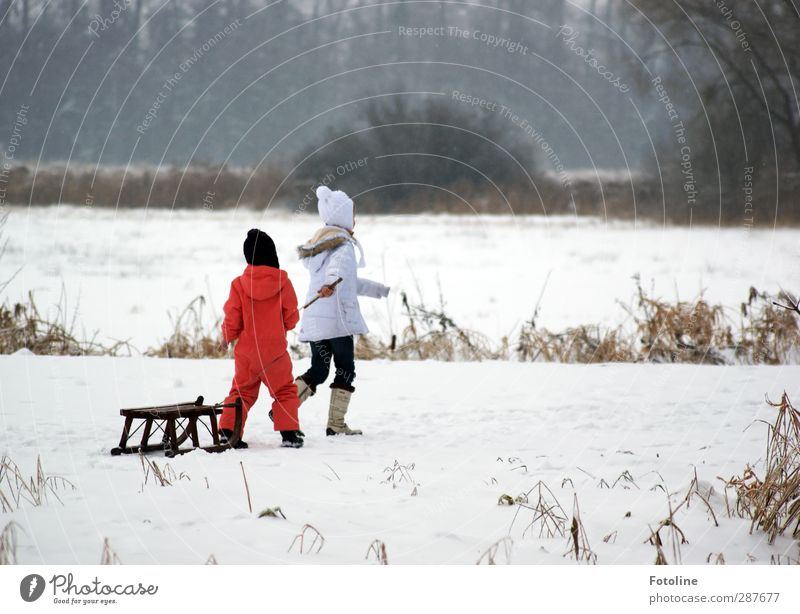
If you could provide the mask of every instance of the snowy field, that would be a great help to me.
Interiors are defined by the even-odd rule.
[[[708,299],[728,305],[733,320],[751,285],[772,292],[800,278],[800,234],[797,230],[691,229],[568,218],[449,216],[358,217],[356,230],[366,250],[368,267],[362,275],[386,282],[395,289],[387,301],[362,300],[364,314],[372,331],[386,340],[404,327],[399,290],[405,290],[414,303],[421,293],[429,307],[437,307],[441,293],[449,314],[462,326],[484,332],[495,340],[514,333],[531,314],[547,278],[538,325],[557,330],[574,324],[619,324],[625,316],[617,300],[630,304],[636,290],[631,276],[640,274],[645,288],[663,299],[694,299],[702,289]],[[241,245],[248,228],[259,225],[276,240],[283,268],[287,269],[301,296],[305,294],[307,277],[293,250],[319,226],[316,214],[294,215],[290,212],[121,210],[54,207],[50,208],[12,208],[5,232],[10,241],[2,262],[3,279],[20,268],[5,297],[16,301],[32,290],[42,312],[52,311],[64,288],[68,315],[89,336],[98,330],[101,341],[130,339],[142,351],[164,339],[171,331],[169,313],[175,314],[200,294],[210,299],[206,314],[211,321],[220,312],[232,278],[244,269]]]
[[[232,375],[232,360],[172,361],[141,358],[56,358],[19,354],[0,357],[0,447],[30,476],[40,454],[46,471],[69,479],[76,486],[40,507],[25,506],[0,518],[20,524],[18,559],[22,563],[98,563],[105,537],[124,563],[204,563],[212,553],[220,563],[362,563],[372,540],[384,541],[390,563],[473,563],[497,540],[510,536],[512,563],[570,563],[566,537],[541,538],[530,509],[497,505],[500,495],[518,496],[544,481],[571,520],[576,493],[588,541],[600,564],[652,563],[656,550],[645,542],[650,532],[683,497],[696,470],[721,526],[697,500],[675,517],[690,542],[679,551],[681,562],[704,564],[721,553],[727,563],[769,563],[771,555],[799,556],[797,543],[783,538],[770,547],[761,534],[750,535],[748,521],[727,518],[719,477],[728,478],[763,460],[766,426],[753,420],[774,417],[763,396],[778,400],[783,390],[800,400],[800,367],[708,367],[681,365],[583,365],[361,362],[349,422],[367,433],[361,438],[325,438],[327,388],[302,407],[301,423],[308,436],[304,450],[283,449],[267,418],[266,390],[252,412],[246,433],[251,449],[217,455],[195,452],[168,462],[178,478],[172,486],[145,483],[139,458],[109,456],[122,428],[118,408],[226,396]],[[797,230],[684,229],[562,218],[425,216],[358,217],[357,231],[368,254],[366,275],[436,306],[441,292],[449,314],[459,323],[496,337],[513,333],[531,314],[547,277],[539,324],[554,329],[582,323],[619,324],[623,314],[616,300],[631,301],[636,273],[662,299],[692,299],[704,288],[707,298],[731,306],[731,318],[750,286],[773,292],[800,277]],[[19,270],[3,297],[15,301],[33,291],[41,311],[52,314],[64,291],[67,313],[88,336],[99,330],[99,341],[129,339],[142,350],[170,334],[170,317],[200,294],[209,298],[208,320],[220,312],[231,279],[244,268],[240,245],[248,228],[259,225],[276,239],[281,260],[303,296],[307,277],[293,252],[318,226],[316,215],[243,211],[120,211],[56,207],[12,210],[4,233],[10,242],[2,261],[2,279]],[[399,291],[387,301],[361,301],[372,332],[385,338],[403,327]],[[288,552],[293,539],[306,522],[319,529],[327,541],[319,554]],[[278,506],[288,519],[256,518],[261,510]],[[254,510],[249,512],[240,463],[245,466]],[[670,563],[678,562],[668,543],[665,551]]]
[[[668,513],[668,492],[673,505],[682,499],[696,470],[703,488],[715,487],[709,498],[720,527],[697,499],[674,518],[689,540],[679,551],[683,563],[704,564],[721,553],[727,563],[768,564],[775,553],[798,558],[798,544],[782,537],[770,547],[762,534],[749,535],[749,522],[728,518],[718,476],[740,474],[746,463],[759,463],[765,448],[765,425],[752,421],[774,417],[763,396],[778,399],[783,390],[800,399],[800,367],[719,367],[652,365],[591,366],[495,362],[479,364],[370,362],[361,364],[349,422],[365,430],[363,438],[324,438],[326,394],[315,396],[300,411],[308,442],[302,450],[280,448],[266,415],[267,402],[263,396],[252,411],[246,434],[251,449],[215,455],[197,451],[168,462],[177,475],[186,475],[171,486],[145,485],[139,458],[109,456],[122,428],[118,407],[185,400],[202,393],[209,399],[223,398],[231,378],[232,361],[190,361],[135,358],[54,358],[22,354],[0,357],[0,448],[31,473],[40,454],[46,471],[72,480],[76,490],[59,491],[63,505],[52,499],[42,507],[26,506],[0,517],[19,523],[19,563],[99,563],[104,537],[124,563],[204,563],[212,553],[219,563],[363,563],[370,543],[377,538],[385,542],[389,563],[474,563],[494,541],[510,535],[512,563],[575,563],[567,556],[567,538],[539,538],[538,525],[527,531],[532,511],[497,504],[501,495],[517,496],[544,480],[571,518],[575,493],[588,539],[599,564],[652,564],[656,554],[646,537]],[[288,547],[306,522],[325,535],[321,552],[303,555]],[[288,519],[256,518],[261,509],[278,506]],[[249,513],[240,464],[247,472],[254,513]],[[410,468],[402,478],[386,471],[395,461]],[[668,541],[664,551],[670,563],[676,562]],[[501,548],[497,563],[507,562]]]

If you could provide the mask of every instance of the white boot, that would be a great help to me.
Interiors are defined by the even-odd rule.
[[[298,397],[301,404],[303,403],[311,396],[316,392],[310,387],[302,377],[298,377],[294,380],[297,387]]]
[[[352,393],[350,391],[339,388],[332,388],[331,392],[328,421],[326,433],[328,436],[340,434],[353,435],[362,435],[362,430],[352,429],[346,424],[345,419]]]

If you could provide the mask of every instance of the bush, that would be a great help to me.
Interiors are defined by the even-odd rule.
[[[297,176],[310,183],[333,183],[350,194],[359,196],[359,206],[365,211],[390,212],[402,203],[406,211],[417,200],[446,201],[462,211],[469,210],[470,202],[462,194],[489,196],[496,200],[503,200],[499,191],[526,181],[534,166],[532,143],[518,127],[495,112],[475,109],[450,99],[432,98],[419,102],[403,95],[370,100],[366,104],[363,123],[355,131],[344,134],[331,131],[302,158]],[[365,158],[367,163],[349,170],[348,164]]]

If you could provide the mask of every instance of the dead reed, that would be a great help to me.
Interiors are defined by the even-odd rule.
[[[36,507],[41,506],[48,502],[51,495],[60,503],[63,503],[57,492],[68,488],[75,490],[75,486],[68,480],[60,476],[49,476],[45,473],[40,456],[37,456],[36,469],[34,475],[26,476],[15,462],[7,454],[0,458],[0,509],[3,513],[13,511],[19,508],[22,503],[27,503]]]
[[[532,318],[522,326],[513,344],[505,337],[495,342],[485,335],[460,326],[447,311],[444,299],[440,295],[438,307],[428,307],[420,293],[415,303],[403,292],[402,301],[406,322],[400,334],[392,334],[387,342],[371,335],[358,336],[356,351],[357,359],[465,361],[508,360],[513,356],[524,362],[600,363],[617,362],[661,362],[703,364],[785,364],[800,361],[800,308],[791,296],[782,292],[776,298],[751,288],[746,302],[741,305],[738,326],[726,317],[726,309],[703,300],[667,302],[647,295],[637,277],[634,306],[623,306],[629,323],[611,329],[595,325],[582,325],[555,332],[537,327],[538,305]],[[8,354],[23,349],[42,355],[131,355],[135,350],[126,340],[102,344],[96,332],[90,339],[80,338],[75,331],[77,309],[70,318],[63,291],[54,316],[41,315],[31,294],[26,302],[0,305],[0,354]],[[146,356],[189,359],[224,358],[228,352],[220,347],[221,336],[219,316],[212,321],[204,315],[206,298],[198,295],[179,313],[169,315],[172,331],[168,338],[143,352]],[[292,343],[289,347],[293,358],[302,359],[309,355],[305,344]]]
[[[707,563],[711,563],[713,561],[713,565],[725,565],[726,561],[723,552],[717,553],[711,552],[707,557]]]
[[[249,512],[252,514],[252,504],[249,486],[247,479],[245,470],[243,465],[243,461],[240,461],[240,466],[247,498]]]
[[[669,511],[668,516],[664,519],[660,521],[658,526],[654,531],[651,527],[651,534],[645,542],[655,546],[657,551],[656,564],[668,564],[663,551],[664,541],[661,535],[661,531],[666,529],[669,535],[669,541],[672,547],[673,561],[679,565],[682,559],[681,546],[689,543],[684,533],[675,522],[674,517],[676,513],[686,502],[685,500],[674,509],[668,501]]]
[[[701,485],[695,468],[693,478],[682,502],[681,505],[685,504],[688,510],[694,497],[703,503],[711,518],[715,526],[719,526],[716,514],[710,502],[711,497],[715,494],[713,485]]]
[[[305,524],[300,531],[295,537],[288,550],[290,552],[296,543],[299,543],[299,550],[300,554],[319,553],[325,543],[325,538],[316,528],[309,524]],[[308,539],[312,540],[310,544],[305,543]],[[315,551],[313,548],[317,546]]]
[[[149,459],[146,455],[140,453],[139,455],[144,476],[143,488],[150,480],[161,487],[171,486],[175,483],[181,480],[186,480],[191,481],[190,476],[184,472],[177,473],[170,465],[169,463],[165,463],[163,467],[159,466],[157,462]]]
[[[402,464],[395,460],[392,466],[388,466],[384,469],[384,473],[388,475],[381,483],[390,483],[394,489],[401,483],[406,482],[416,486],[416,484],[411,473],[415,468],[415,463]]]
[[[220,347],[221,337],[219,326],[221,322],[218,317],[211,327],[206,326],[203,311],[207,299],[201,295],[192,300],[181,312],[174,316],[170,315],[172,330],[170,337],[154,348],[149,349],[144,353],[148,356],[167,358],[188,358],[192,359],[207,358],[220,358],[226,356],[226,351]]]
[[[75,329],[77,309],[69,317],[67,306],[66,294],[63,289],[54,316],[43,316],[36,305],[32,291],[28,296],[28,300],[11,305],[7,303],[0,304],[0,354],[9,354],[26,349],[37,355],[81,356],[96,355],[105,355],[116,356],[122,353],[130,355],[132,347],[125,341],[114,342],[108,345],[101,344],[97,339],[97,332],[91,339],[79,338]]]
[[[724,320],[724,311],[721,305],[710,305],[701,297],[693,302],[678,301],[674,303],[669,303],[649,297],[642,288],[640,278],[636,275],[638,310],[628,311],[636,325],[636,332],[641,344],[641,351],[647,359],[654,362],[678,362],[708,364],[722,364],[726,361],[719,351],[719,347],[730,347],[733,343],[732,333]]]
[[[769,544],[774,543],[776,537],[787,532],[793,537],[800,535],[800,411],[793,407],[785,391],[779,403],[773,403],[767,400],[768,404],[778,409],[774,423],[768,425],[767,447],[764,480],[751,483],[750,509],[752,513],[751,530],[757,527],[767,533]]]
[[[566,526],[568,515],[550,488],[540,480],[531,489],[512,500],[510,504],[516,503],[519,507],[516,511],[509,528],[509,536],[520,513],[524,509],[532,512],[529,522],[522,532],[523,539],[529,533],[533,534],[538,528],[538,536],[542,538],[562,537],[566,535]]]
[[[770,565],[800,565],[800,558],[796,559],[793,558],[788,555],[772,554],[770,558]]]
[[[489,565],[496,565],[497,563],[498,555],[501,551],[506,564],[511,564],[511,554],[513,546],[513,540],[507,536],[500,539],[493,544],[485,551],[481,555],[475,565],[480,565],[484,564]]]
[[[669,564],[663,550],[665,541],[661,534],[664,530],[669,534],[667,539],[671,547],[674,564],[680,564],[682,560],[681,546],[689,543],[685,534],[675,521],[676,514],[683,508],[690,508],[693,500],[697,499],[703,504],[715,526],[719,526],[716,514],[711,503],[711,498],[715,494],[713,485],[702,483],[699,479],[695,468],[693,477],[682,499],[673,507],[671,500],[667,494],[668,515],[660,521],[655,530],[650,527],[651,533],[645,542],[656,547],[656,559],[655,564]],[[721,553],[717,557],[717,564],[724,564],[724,558]],[[657,484],[662,490],[666,493],[666,488],[661,484]]]
[[[787,293],[782,291],[774,298],[751,287],[747,301],[741,304],[741,316],[740,333],[736,345],[736,356],[739,360],[753,364],[784,364],[797,358],[798,344],[800,340],[800,332],[797,301]]]
[[[110,543],[108,538],[104,538],[103,545],[103,549],[101,555],[101,565],[121,565],[122,563],[115,551],[111,548]]]
[[[663,551],[663,549],[660,543],[655,543],[656,557],[654,563],[656,565],[667,565],[669,564]]]
[[[355,356],[360,359],[422,360],[459,361],[477,361],[497,359],[504,359],[508,357],[508,343],[505,338],[495,347],[486,335],[459,326],[446,311],[444,301],[441,295],[439,306],[435,308],[427,307],[420,291],[417,304],[410,302],[407,293],[402,293],[402,304],[407,323],[399,337],[393,334],[388,344],[374,337],[368,336],[359,337]]]
[[[720,479],[725,485],[725,499],[728,516],[748,517],[751,521],[751,532],[757,528],[767,533],[768,543],[773,544],[777,537],[788,532],[793,537],[800,535],[800,413],[791,403],[785,391],[779,403],[773,403],[767,399],[767,403],[778,410],[774,422],[768,424],[764,479],[759,478],[754,468],[748,464],[740,476],[734,476],[727,480]],[[728,496],[729,489],[735,493],[735,504],[731,505]]]
[[[720,365],[736,361],[751,364],[784,364],[797,361],[800,342],[800,308],[791,296],[782,292],[775,298],[751,288],[746,302],[741,305],[738,327],[731,321],[722,305],[711,305],[702,296],[695,300],[668,302],[648,295],[636,276],[636,297],[632,306],[621,304],[632,324],[608,328],[591,325],[583,325],[558,332],[537,328],[538,307],[532,319],[524,324],[517,339],[516,352],[518,360],[575,363],[622,362],[661,362]]]
[[[385,542],[376,539],[370,544],[364,560],[369,560],[371,555],[373,555],[380,565],[388,565],[388,559]]]
[[[598,326],[580,326],[560,332],[552,332],[546,329],[537,330],[533,320],[522,327],[517,345],[517,355],[521,361],[534,361],[576,363],[635,362],[636,355],[630,341],[625,338],[621,330],[605,330]]]
[[[17,533],[19,525],[13,521],[9,521],[0,533],[0,565],[13,565],[17,564]]]
[[[742,476],[734,476],[726,480],[719,478],[724,484],[724,490],[726,506],[726,510],[728,517],[736,516],[740,518],[746,517],[752,520],[754,513],[753,511],[755,502],[762,484],[761,480],[758,479],[752,467],[748,464],[742,474]],[[728,490],[733,490],[735,495],[735,504],[731,506],[728,494]]]
[[[97,167],[71,164],[67,166],[47,165],[33,173],[25,166],[14,166],[9,170],[7,198],[10,203],[33,205],[70,204],[91,207],[133,207],[201,209],[214,209],[246,206],[262,206],[266,195],[274,194],[285,181],[285,173],[277,166],[261,166],[257,168],[212,166],[198,161],[184,167],[171,166]],[[289,197],[287,190],[281,190],[279,198]]]
[[[568,541],[570,548],[563,556],[573,556],[575,561],[595,565],[597,561],[597,556],[591,548],[586,531],[581,519],[577,495],[575,493],[573,503],[573,512]]]

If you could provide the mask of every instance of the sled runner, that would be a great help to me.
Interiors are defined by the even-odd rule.
[[[234,403],[226,404],[204,405],[204,398],[200,395],[195,401],[162,406],[121,409],[120,413],[125,419],[119,446],[111,449],[112,456],[163,451],[168,458],[198,449],[210,452],[222,452],[236,446],[239,440],[243,418],[241,398]],[[225,444],[221,443],[217,418],[224,408],[235,408],[235,424],[232,435]],[[198,429],[198,423],[206,429],[211,436],[212,445],[201,446]],[[141,430],[141,442],[137,445],[130,445],[131,438]],[[150,443],[151,436],[162,433],[161,441],[157,443]],[[181,447],[190,438],[191,446]],[[141,421],[134,429],[134,421]],[[208,419],[208,424],[202,421],[203,417]]]

